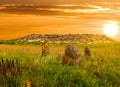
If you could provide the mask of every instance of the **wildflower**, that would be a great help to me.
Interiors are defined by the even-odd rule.
[[[4,59],[2,57],[2,63],[4,66]]]
[[[18,65],[18,61],[16,61],[16,64],[14,60],[8,60],[7,57],[5,61],[2,57],[2,59],[0,63],[0,87],[9,87],[7,86],[12,87],[17,87],[21,82],[20,83],[21,78],[20,80],[21,77],[20,78],[19,73],[21,75],[21,68],[19,64]]]
[[[6,79],[7,75],[6,66],[4,64],[3,69],[3,75]]]
[[[13,59],[12,62],[12,67],[15,68],[14,61]]]
[[[20,75],[21,75],[21,67],[19,65],[17,68],[17,74]]]

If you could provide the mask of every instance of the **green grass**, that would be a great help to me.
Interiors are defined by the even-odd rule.
[[[120,87],[120,43],[115,42],[117,43],[102,43],[82,44],[73,44],[79,47],[81,55],[81,65],[79,68],[72,66],[65,65],[64,67],[61,62],[62,61],[57,61],[56,58],[57,54],[61,54],[63,55],[66,44],[63,45],[59,44],[51,44],[50,46],[51,54],[45,57],[41,57],[41,46],[30,46],[10,45],[0,45],[0,58],[16,59],[18,59],[22,68],[22,74],[21,79],[22,79],[21,83],[26,84],[27,84],[28,81],[31,85],[31,87]],[[90,61],[86,60],[83,54],[84,47],[85,47],[87,46],[91,49],[92,57],[92,61]]]

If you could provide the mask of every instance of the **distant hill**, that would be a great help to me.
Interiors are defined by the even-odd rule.
[[[30,35],[29,35],[15,39],[15,40],[20,41],[35,42],[44,42],[42,41],[47,40],[51,43],[83,43],[98,42],[107,42],[114,41],[112,39],[104,35],[96,34],[32,34]]]

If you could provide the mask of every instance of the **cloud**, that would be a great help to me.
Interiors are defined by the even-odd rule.
[[[58,4],[56,5],[61,4],[80,4],[85,3],[98,2],[105,1],[109,2],[113,1],[111,2],[115,1],[116,2],[120,0],[99,0],[101,1],[97,0],[0,0],[0,3],[3,4],[33,4],[46,5],[54,5]]]
[[[79,0],[75,0],[77,1],[73,0],[0,0],[0,3],[3,4],[34,4],[47,5],[51,5],[60,4],[64,4],[77,3],[81,1]]]
[[[109,14],[114,13],[115,16],[119,16],[120,14],[119,15],[120,10],[119,5],[120,7],[120,3],[112,3],[108,2],[107,4],[107,2],[103,3],[99,2],[95,2],[91,3],[85,3],[77,5],[75,4],[61,4],[57,5],[57,4],[45,6],[43,5],[27,4],[4,4],[0,6],[0,12],[10,13],[15,14],[27,14],[42,15],[54,15],[52,16],[59,15],[64,15],[69,16],[73,15],[76,16],[80,15],[78,16],[85,15],[83,16],[88,15],[94,16],[95,15],[101,17],[101,15],[103,16],[107,16]],[[53,3],[63,2],[63,0],[59,0]],[[46,0],[46,2],[50,1],[51,0]],[[107,5],[108,3],[109,5],[109,6]],[[20,0],[16,0],[18,1]],[[43,2],[42,0],[41,2]],[[67,0],[66,1],[67,3]],[[72,3],[72,0],[71,1]]]

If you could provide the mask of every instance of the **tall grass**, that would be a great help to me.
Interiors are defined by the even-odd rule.
[[[52,54],[45,57],[41,57],[41,46],[29,46],[9,45],[0,45],[0,58],[7,58],[10,60],[16,59],[19,61],[20,61],[22,71],[21,82],[23,84],[29,84],[29,86],[28,87],[71,87],[120,87],[120,43],[96,43],[92,44],[74,44],[77,45],[79,47],[81,55],[81,65],[79,68],[72,66],[65,65],[64,67],[61,62],[61,61],[56,60],[57,54],[59,54],[63,55],[64,51],[65,45],[51,45],[50,47],[51,53]],[[86,59],[83,54],[84,47],[85,47],[88,46],[91,50],[92,56],[92,60],[90,61],[86,60]],[[15,86],[18,87],[20,86]]]

